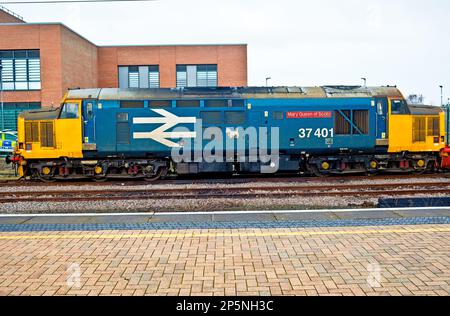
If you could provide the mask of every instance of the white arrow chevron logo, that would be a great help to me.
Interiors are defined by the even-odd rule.
[[[179,117],[163,109],[151,109],[162,117],[139,117],[133,118],[133,124],[164,124],[150,132],[133,132],[133,139],[152,139],[166,146],[171,147],[182,147],[178,144],[168,139],[171,138],[196,138],[196,132],[165,132],[169,129],[181,123],[196,123],[196,117]]]

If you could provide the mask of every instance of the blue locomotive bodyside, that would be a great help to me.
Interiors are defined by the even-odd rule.
[[[306,99],[234,99],[240,106],[214,107],[207,107],[208,99],[195,99],[193,103],[198,103],[198,107],[179,107],[176,100],[170,100],[164,107],[151,107],[149,100],[130,101],[110,100],[84,100],[83,108],[89,110],[84,121],[84,143],[96,144],[96,151],[87,151],[86,154],[95,157],[119,156],[128,157],[169,157],[176,144],[193,152],[202,151],[210,141],[205,133],[208,127],[220,128],[224,145],[232,132],[236,144],[239,138],[248,137],[248,134],[236,132],[252,128],[256,129],[258,140],[265,132],[270,145],[271,133],[278,129],[279,151],[287,154],[298,155],[303,153],[320,154],[329,154],[343,151],[358,152],[375,152],[377,131],[377,111],[374,105],[374,98]],[[219,103],[229,103],[228,99],[213,99]],[[340,130],[336,129],[336,124],[341,124]],[[246,146],[250,146],[250,142],[247,138]],[[185,134],[189,137],[177,137]],[[357,115],[359,120],[355,120]]]

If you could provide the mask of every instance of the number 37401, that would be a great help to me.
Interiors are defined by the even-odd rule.
[[[300,128],[299,131],[299,138],[301,138],[301,139],[314,137],[321,138],[330,138],[334,137],[334,132],[333,128],[327,129],[329,128],[319,128],[315,129],[311,128]]]

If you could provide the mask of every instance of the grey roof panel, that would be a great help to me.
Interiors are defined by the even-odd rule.
[[[83,89],[69,90],[66,98],[73,99],[80,99],[91,98],[103,100],[128,100],[163,99],[217,98],[229,97],[230,98],[319,98],[380,97],[384,96],[401,98],[403,99],[401,92],[395,87],[372,87],[350,86],[299,87],[228,87],[206,88],[199,87],[195,88],[169,88],[147,89],[123,89],[113,88]]]
[[[26,120],[50,120],[58,118],[60,112],[60,108],[44,108],[42,109],[34,110],[24,111],[19,114],[19,117],[23,117]]]
[[[436,106],[422,105],[417,104],[411,105],[413,104],[407,104],[408,108],[410,112],[410,114],[415,115],[438,115],[443,111],[441,107]]]

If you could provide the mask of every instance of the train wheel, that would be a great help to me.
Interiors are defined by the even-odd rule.
[[[161,176],[167,172],[166,168],[160,167],[156,173],[152,172],[148,172],[150,171],[150,169],[147,169],[148,167],[146,169],[144,172],[145,175],[144,180],[150,182],[158,180]],[[146,170],[147,172],[145,172]]]
[[[107,181],[107,177],[105,176],[101,177],[103,176],[96,176],[91,179],[95,182],[103,182]]]
[[[55,172],[54,168],[46,166],[39,170],[37,169],[34,171],[35,177],[39,179],[40,181],[48,183],[53,182],[57,181],[56,180],[54,177],[54,172]]]
[[[308,169],[311,173],[318,177],[327,177],[331,175],[329,173],[325,173],[320,170],[319,169],[316,165],[310,165]]]

